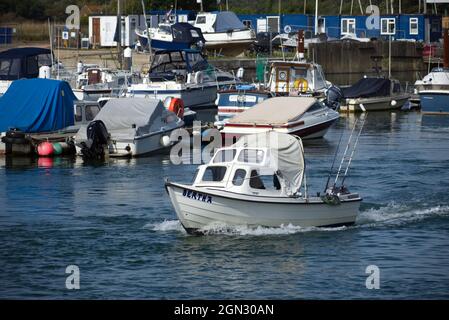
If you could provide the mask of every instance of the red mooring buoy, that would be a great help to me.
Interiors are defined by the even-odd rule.
[[[48,142],[43,142],[38,145],[38,155],[41,156],[49,156],[53,155],[54,151],[54,147],[53,147],[52,143]]]

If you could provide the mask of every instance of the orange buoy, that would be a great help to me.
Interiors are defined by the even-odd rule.
[[[171,98],[168,110],[173,112],[174,113],[180,118],[182,119],[184,115],[184,104],[182,99],[178,98]]]
[[[38,145],[38,149],[37,149],[39,157],[40,156],[49,156],[53,155],[54,151],[54,147],[53,147],[52,143],[48,142],[43,142]]]

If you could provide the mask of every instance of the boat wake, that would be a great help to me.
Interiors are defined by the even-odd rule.
[[[360,227],[386,225],[400,225],[417,221],[437,216],[445,216],[449,215],[449,206],[445,205],[442,205],[425,208],[418,208],[414,206],[399,204],[393,202],[378,208],[370,208],[361,212],[357,218],[356,225]]]
[[[340,231],[352,229],[385,226],[396,226],[414,222],[425,219],[438,216],[449,216],[449,206],[436,206],[428,208],[415,208],[405,205],[393,203],[387,205],[375,208],[371,208],[361,211],[354,226],[346,227],[323,228],[313,227],[301,227],[290,225],[282,225],[279,227],[251,227],[242,225],[240,226],[231,226],[223,224],[214,224],[199,230],[206,235],[260,236],[279,235],[286,235],[310,232],[325,232]],[[161,232],[176,231],[186,233],[178,220],[165,220],[159,223],[147,224],[145,227],[151,230]]]

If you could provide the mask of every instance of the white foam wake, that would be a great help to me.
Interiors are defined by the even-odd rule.
[[[401,204],[391,203],[379,208],[371,208],[360,213],[357,219],[355,226],[351,227],[320,228],[316,227],[300,227],[289,224],[278,227],[264,227],[260,226],[254,227],[245,226],[245,225],[232,226],[220,223],[211,224],[199,230],[206,235],[220,234],[224,235],[253,236],[286,235],[310,232],[326,232],[339,231],[362,227],[373,227],[381,225],[390,225],[394,226],[412,222],[434,216],[449,216],[449,206],[436,206],[428,208],[415,208]],[[145,227],[155,231],[163,231],[161,232],[174,231],[185,232],[179,220],[164,220],[164,222],[147,224]]]
[[[442,205],[426,208],[418,208],[407,205],[393,203],[389,203],[388,205],[377,208],[372,208],[362,212],[358,216],[356,224],[359,225],[368,225],[387,224],[396,225],[415,221],[435,216],[442,216],[449,215],[449,206],[440,206]]]
[[[163,222],[157,223],[150,223],[144,226],[144,228],[147,228],[154,231],[184,231],[184,230],[179,220],[164,220]]]

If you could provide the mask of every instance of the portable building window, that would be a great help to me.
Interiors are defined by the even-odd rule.
[[[272,32],[276,33],[280,32],[280,21],[279,16],[271,16],[267,17],[268,32]]]
[[[382,18],[381,21],[381,34],[384,35],[394,35],[396,32],[396,23],[395,18]]]
[[[344,35],[351,34],[355,34],[355,27],[356,23],[355,19],[351,18],[350,19],[346,18],[347,19],[342,19],[341,24],[341,34]]]
[[[419,34],[418,25],[419,27],[418,18],[410,18],[409,25],[409,30],[410,35],[417,35]]]
[[[243,20],[242,23],[248,28],[252,28],[252,24],[251,20]]]
[[[216,155],[213,160],[214,163],[218,163],[223,162],[221,163],[229,162],[233,161],[235,157],[236,153],[236,149],[226,149],[224,150],[220,150]]]

